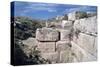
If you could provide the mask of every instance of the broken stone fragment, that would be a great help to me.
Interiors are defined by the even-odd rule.
[[[37,49],[42,52],[55,52],[55,42],[38,42],[38,46]]]
[[[50,28],[38,28],[36,31],[36,39],[39,41],[58,41],[59,39],[59,32],[57,30]]]

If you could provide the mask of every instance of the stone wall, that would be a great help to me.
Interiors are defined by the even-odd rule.
[[[75,12],[73,13],[68,15],[68,19],[66,20],[62,20],[60,23],[60,27],[62,28],[49,28],[51,27],[38,28],[36,31],[36,38],[32,39],[31,37],[31,42],[29,39],[25,41],[23,41],[24,44],[28,44],[28,46],[37,45],[37,51],[38,49],[41,53],[42,58],[50,60],[51,63],[63,63],[67,62],[65,63],[74,62],[93,61],[97,60],[97,16],[90,17],[83,17],[83,15],[79,15],[79,13],[84,14],[80,12],[79,12],[77,16]],[[84,15],[86,16],[86,14]],[[32,41],[33,39],[33,43]],[[28,47],[27,49],[29,49]]]

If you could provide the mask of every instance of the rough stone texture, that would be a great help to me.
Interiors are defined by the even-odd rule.
[[[86,18],[78,20],[75,21],[74,26],[75,31],[76,30],[80,30],[82,32],[89,34],[95,35],[96,37],[97,33],[97,17],[95,15],[94,17]]]
[[[73,12],[68,14],[68,20],[73,20],[73,21],[78,19],[85,18],[87,17],[87,13],[85,12],[75,11]]]
[[[43,58],[50,61],[50,63],[61,63],[78,62],[95,61],[97,60],[97,33],[98,35],[97,30],[97,16],[93,15],[88,15],[88,17],[87,18],[87,14],[83,12],[76,12],[78,11],[68,14],[68,17],[67,14],[65,18],[65,16],[59,16],[54,19],[49,23],[47,21],[47,29],[46,27],[42,28],[38,28],[36,31],[36,39],[34,38],[30,38],[26,40],[23,40],[22,43],[24,44],[22,50],[23,48],[24,53],[28,56],[32,53],[32,49],[36,46],[37,46],[37,50],[38,50],[42,53],[40,53],[42,58]],[[89,17],[89,16],[93,16],[94,17]]]
[[[59,39],[59,32],[51,28],[43,28],[39,29],[39,27],[36,31],[36,39],[40,41],[58,41]]]
[[[51,63],[57,63],[59,58],[58,53],[59,52],[50,52],[48,53],[41,53],[42,58],[46,59],[47,60],[51,61]]]
[[[69,49],[70,50],[61,51],[60,54],[60,63],[68,63],[73,61],[73,57],[71,55],[71,50]]]
[[[69,41],[60,41],[56,42],[56,51],[62,51],[67,50],[71,48],[71,45]]]
[[[31,38],[26,39],[28,40],[23,40],[22,43],[27,46],[30,47],[36,46],[37,44],[36,45],[37,41],[35,38],[29,37]]]
[[[38,42],[38,47],[37,47],[39,51],[44,52],[55,52],[55,42]]]
[[[98,38],[96,36],[95,39],[94,46],[95,50],[94,48],[95,53],[93,54],[96,58],[97,57],[98,49],[97,50],[98,46]]]
[[[32,52],[32,48],[33,50],[36,45],[37,47],[37,40],[34,38],[31,37],[26,40],[24,40],[22,41],[23,45],[22,47],[21,45],[21,47],[25,54],[29,57],[29,56]]]
[[[71,56],[73,57],[73,62],[81,62],[92,61],[96,61],[97,59],[97,57],[93,55],[92,55],[84,49],[79,46],[79,45],[72,41],[71,42],[72,46],[71,50],[72,52]]]
[[[62,28],[64,29],[71,30],[73,25],[73,21],[63,20],[62,23]]]
[[[96,45],[98,45],[94,43],[98,43],[96,41],[97,38],[93,36],[88,35],[83,33],[79,33],[78,38],[73,40],[76,44],[77,42],[77,46],[78,45],[85,50],[90,53],[94,55],[96,52],[97,54],[97,49]]]
[[[65,40],[69,41],[70,39],[71,30],[60,30],[60,38],[61,40]]]

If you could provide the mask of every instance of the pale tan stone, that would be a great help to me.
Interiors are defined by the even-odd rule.
[[[71,43],[68,41],[60,41],[56,42],[56,51],[62,51],[67,50],[71,48]]]
[[[69,41],[70,39],[71,30],[60,30],[60,37],[61,39],[59,40],[64,40]]]
[[[38,42],[38,47],[37,47],[39,51],[44,52],[55,52],[55,42]]]
[[[71,30],[73,25],[73,21],[66,20],[62,20],[62,28],[67,30]]]
[[[49,53],[44,52],[46,53],[41,53],[42,58],[43,58],[50,61],[52,63],[57,63],[59,58],[58,56],[58,52],[47,52]]]
[[[77,44],[71,41],[72,46],[71,51],[72,49],[72,55],[70,56],[73,56],[73,62],[83,62],[92,61],[96,61],[97,60],[97,56],[95,56],[90,53],[81,47]],[[74,60],[75,58],[76,60],[77,61]]]
[[[57,30],[50,28],[40,28],[39,30],[39,27],[36,31],[36,39],[39,41],[58,41],[59,39],[59,32]]]
[[[85,19],[76,20],[74,23],[74,30],[78,31],[76,30],[78,30],[84,33],[92,35],[97,36],[97,17],[95,15],[94,17],[84,18]]]
[[[77,44],[84,49],[90,53],[94,55],[96,51],[96,50],[98,48],[94,47],[95,43],[95,37],[93,36],[88,35],[81,33],[80,33],[77,40]]]

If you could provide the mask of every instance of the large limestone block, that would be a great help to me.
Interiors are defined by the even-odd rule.
[[[65,41],[63,40],[69,41],[70,39],[71,30],[60,30],[60,40]]]
[[[97,17],[95,15],[94,17],[86,18],[78,20],[76,20],[74,24],[74,28],[76,31],[79,30],[82,32],[96,36],[97,36]]]
[[[71,48],[71,43],[68,41],[60,41],[56,42],[56,51],[62,51],[67,50]]]
[[[87,17],[87,13],[85,12],[75,11],[73,12],[68,14],[68,20],[73,20],[73,21],[77,19],[86,18]]]
[[[55,42],[38,42],[38,47],[37,47],[39,51],[44,52],[55,52]]]
[[[88,35],[83,33],[79,33],[78,38],[75,40],[74,40],[77,44],[78,45],[86,51],[92,54],[92,55],[96,55],[97,51],[97,46],[96,48],[97,44],[96,41],[97,43],[97,38],[93,36]]]
[[[36,31],[36,39],[39,41],[58,41],[59,39],[59,32],[57,30],[50,28],[38,28]]]
[[[62,21],[62,28],[64,29],[71,30],[73,25],[73,21],[63,20]]]
[[[57,63],[59,58],[59,56],[58,52],[51,52],[47,53],[41,53],[42,58],[43,58],[50,61],[50,63]]]
[[[97,59],[97,57],[91,54],[81,47],[77,44],[75,42],[71,41],[72,46],[71,51],[72,49],[72,54],[71,55],[73,58],[73,60],[71,61],[76,62],[83,62],[92,61],[96,61]]]

